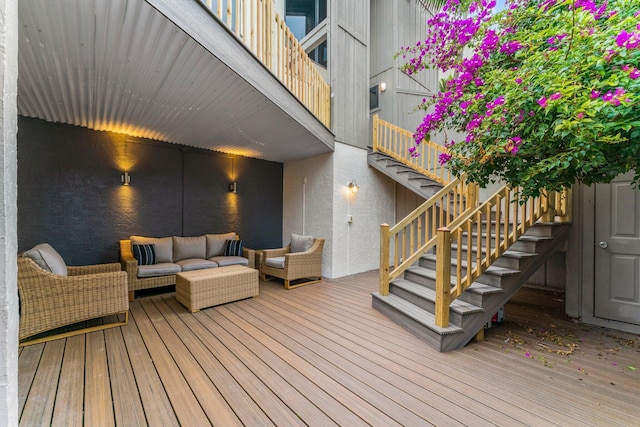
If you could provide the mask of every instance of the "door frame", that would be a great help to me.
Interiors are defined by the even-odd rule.
[[[636,334],[640,334],[640,326],[622,322],[595,317],[595,251],[596,247],[595,234],[596,213],[595,204],[595,185],[589,186],[580,184],[574,186],[573,197],[574,210],[573,223],[570,231],[567,255],[566,306],[566,312],[570,317],[579,319],[585,323]]]

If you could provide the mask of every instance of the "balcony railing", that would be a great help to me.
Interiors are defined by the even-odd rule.
[[[268,69],[328,128],[330,127],[330,86],[325,82],[316,66],[296,39],[278,14],[274,12],[271,0],[200,0],[223,24],[227,26]]]

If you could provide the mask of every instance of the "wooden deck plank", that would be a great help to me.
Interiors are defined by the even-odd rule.
[[[174,362],[175,366],[181,373],[196,399],[212,425],[237,426],[242,424],[238,416],[220,393],[205,371],[191,352],[189,341],[183,342],[167,322],[163,315],[157,308],[151,299],[141,300],[141,305],[149,317],[153,319],[154,326],[157,332],[161,337]],[[254,421],[265,422],[269,423],[268,419],[255,417]]]
[[[56,396],[58,380],[60,373],[65,344],[65,340],[56,340],[45,343],[41,359],[39,365],[29,392],[29,398],[26,400],[20,421],[20,426],[49,426],[51,423],[54,403]]]
[[[136,319],[130,315],[129,322],[126,326],[119,328],[122,333],[131,365],[135,378],[138,393],[143,407],[148,426],[157,426],[178,427],[179,423],[176,416],[166,391],[156,370],[152,358],[147,349],[138,329]]]
[[[313,398],[312,403],[319,407],[322,411],[339,424],[341,420],[351,420],[351,425],[369,425],[352,411],[350,404],[352,399],[347,399],[348,393],[339,393],[338,397],[330,390],[317,383],[323,374],[318,372],[314,372],[318,377],[311,380],[304,372],[300,372],[294,365],[303,364],[302,360],[293,354],[284,355],[271,348],[269,340],[263,341],[257,338],[225,317],[217,309],[202,312],[224,328],[232,335],[239,338],[243,345],[263,359],[273,368],[276,373],[284,378],[287,382],[295,383],[295,387],[305,395]],[[337,384],[332,384],[337,388]]]
[[[351,361],[388,382],[384,389],[390,391],[396,386],[420,399],[423,406],[422,411],[428,411],[430,421],[438,424],[459,422],[465,424],[481,425],[483,421],[491,424],[497,422],[515,426],[520,422],[486,405],[461,395],[450,388],[441,385],[427,377],[416,377],[415,372],[399,363],[389,363],[389,359],[378,355],[361,346],[357,335],[341,334],[326,326],[323,319],[319,319],[313,311],[301,311],[293,305],[278,305],[281,301],[263,297],[250,304],[263,314],[256,314],[253,310],[243,307],[267,323],[269,318],[264,315],[275,313],[285,319],[288,326],[311,339],[319,345],[330,349],[336,354]],[[402,395],[394,390],[393,395]]]
[[[85,421],[86,425],[95,426],[114,426],[115,424],[111,394],[110,380],[106,354],[106,349],[103,331],[97,331],[85,335],[86,337],[86,350],[85,389],[84,399],[85,403]]]
[[[83,425],[84,409],[84,385],[85,363],[85,335],[71,337],[66,339],[65,347],[53,415],[52,426],[70,427]]]
[[[474,396],[483,396],[476,391],[492,386],[495,377],[474,379],[476,372],[466,372],[462,375],[454,369],[447,369],[446,367],[453,352],[443,354],[436,352],[419,352],[415,354],[407,353],[403,350],[412,343],[416,343],[418,349],[422,349],[422,343],[412,336],[407,336],[397,339],[399,335],[407,332],[403,330],[396,334],[378,334],[376,327],[369,330],[355,329],[354,333],[363,336],[374,335],[369,344],[362,343],[372,352],[377,352],[385,345],[384,340],[391,339],[394,343],[386,348],[391,352],[387,356],[388,360],[395,360],[401,357],[414,357],[415,364],[409,359],[405,361],[414,372],[422,372],[425,366],[433,366],[435,370],[441,370],[437,374],[431,370],[422,374],[431,377],[437,377],[444,386],[460,388],[461,393],[465,393],[463,385],[474,385],[478,389],[474,392]],[[544,405],[537,406],[529,399],[521,399],[522,405],[519,409],[519,413],[513,414],[519,418],[529,416],[539,420],[539,413],[549,409]],[[494,400],[501,396],[505,403],[504,407],[498,406],[501,411],[510,412],[517,401],[517,396],[510,392],[497,391],[487,396]],[[332,330],[337,331],[339,327],[345,328],[343,318],[339,320],[326,316],[323,320],[337,326]],[[311,302],[306,298],[299,304],[306,304],[312,307],[318,307],[318,302]],[[560,412],[554,415],[561,421],[566,416]],[[474,366],[481,376],[482,370]],[[572,422],[571,418],[566,417],[566,422]],[[429,357],[428,361],[424,361],[424,356]],[[343,314],[350,308],[345,307]],[[263,292],[263,298],[268,293]],[[548,422],[554,422],[550,418]]]
[[[359,329],[357,318],[347,323],[344,316],[340,318],[336,318],[317,312],[317,323],[323,330],[329,330],[347,340],[358,344],[368,356],[378,358],[382,366],[393,373],[415,381],[437,394],[446,401],[456,402],[461,408],[455,411],[455,415],[465,420],[465,411],[475,411],[470,414],[471,420],[483,417],[492,421],[501,419],[506,415],[513,420],[534,421],[540,418],[533,412],[519,410],[511,404],[497,411],[490,406],[495,405],[496,397],[482,391],[486,384],[482,382],[474,388],[466,389],[473,386],[473,382],[465,382],[468,378],[457,378],[457,382],[452,382],[451,376],[438,370],[438,365],[443,362],[434,360],[415,362],[410,358],[413,354],[402,349],[413,342],[421,348],[425,345],[412,335],[408,334],[389,345],[385,346],[384,341],[390,337],[397,338],[398,334],[390,335],[380,332],[377,328]],[[306,297],[295,304],[290,298],[284,301],[288,303],[285,310],[295,311],[299,304],[304,305],[307,301]],[[425,366],[432,368],[419,377],[416,373],[421,371]],[[313,310],[318,304],[312,303],[308,309]],[[345,306],[343,314],[349,309]],[[263,300],[267,297],[263,291]],[[407,331],[402,330],[401,336]],[[310,313],[306,318],[312,318]],[[331,324],[331,328],[326,327]]]
[[[280,283],[262,282],[260,296],[191,314],[176,302],[173,292],[132,301],[130,323],[124,327],[101,331],[103,349],[87,335],[22,348],[19,357],[19,398],[22,425],[74,424],[74,418],[56,418],[66,409],[75,416],[78,399],[71,396],[83,370],[78,340],[86,339],[86,370],[109,376],[98,381],[104,394],[97,404],[85,401],[86,406],[98,406],[97,412],[105,410],[107,396],[113,397],[111,423],[133,425],[207,425],[212,423],[202,406],[210,413],[216,405],[205,402],[216,390],[229,408],[243,425],[375,425],[432,423],[438,425],[563,425],[598,426],[633,425],[640,417],[637,395],[640,373],[625,367],[640,365],[640,337],[574,323],[564,315],[563,300],[528,290],[505,307],[505,324],[486,330],[486,340],[449,353],[439,353],[371,307],[371,292],[377,290],[378,272],[369,272],[286,291]],[[572,355],[546,354],[534,330],[551,327],[577,340],[579,347]],[[134,410],[126,409],[127,399],[135,400]],[[523,340],[515,344],[508,339]]]
[[[426,425],[431,423],[440,413],[428,410],[428,405],[402,389],[381,379],[358,365],[350,362],[344,358],[340,354],[324,348],[288,326],[284,325],[274,318],[263,316],[247,307],[247,303],[224,307],[260,331],[290,350],[321,371],[338,383],[380,408],[384,408],[386,414],[403,425]],[[454,424],[454,419],[447,417],[447,423]]]
[[[191,351],[215,384],[224,384],[223,393],[245,425],[254,425],[270,423],[277,425],[303,425],[300,419],[263,383],[238,359],[229,352],[225,351],[226,347],[212,335],[189,313],[171,297],[165,297],[155,302],[159,307],[174,330],[182,339],[189,342]],[[269,421],[263,420],[262,416],[267,416]],[[253,414],[258,411],[258,415]]]
[[[355,415],[371,425],[383,425],[387,426],[402,425],[400,421],[385,413],[388,409],[383,399],[378,399],[378,395],[369,392],[360,382],[354,381],[349,383],[351,389],[332,378],[329,373],[315,366],[306,359],[311,356],[308,352],[300,354],[288,348],[235,314],[230,312],[228,308],[223,306],[217,311],[223,316],[243,330],[256,338],[267,347],[299,372],[304,372],[305,376],[323,389],[346,407]],[[384,412],[379,408],[385,407]],[[396,412],[396,416],[401,415]]]
[[[22,414],[26,400],[30,390],[39,365],[45,344],[42,343],[20,348],[22,350],[19,356],[18,363],[18,400],[19,404],[18,409],[18,414]]]
[[[205,413],[181,372],[177,367],[174,360],[154,326],[154,319],[149,318],[142,308],[141,303],[130,304],[130,313],[134,317],[144,343],[152,359],[159,376],[162,381],[166,395],[172,403],[172,407],[180,424],[184,425],[203,426],[211,424]]]
[[[146,420],[143,407],[140,396],[138,392],[131,362],[127,350],[121,328],[112,328],[104,331],[107,354],[107,359],[111,381],[111,391],[113,402],[115,421],[116,425],[121,426],[146,426]]]
[[[335,424],[311,399],[321,401],[323,397],[318,390],[299,377],[287,372],[282,377],[275,369],[278,364],[276,359],[271,357],[268,353],[254,353],[239,341],[237,337],[230,333],[215,322],[203,312],[192,315],[183,310],[187,314],[182,316],[187,324],[193,331],[197,331],[200,337],[225,365],[226,369],[233,373],[235,378],[242,378],[246,388],[256,386],[262,383],[286,405],[295,414],[306,424],[330,425]],[[176,312],[181,308],[175,300],[169,301],[165,300]],[[245,372],[243,366],[249,370],[252,375]],[[257,383],[252,377],[256,377]]]

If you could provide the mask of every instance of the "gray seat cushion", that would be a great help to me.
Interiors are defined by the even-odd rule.
[[[220,267],[232,265],[239,265],[248,266],[249,260],[246,258],[239,256],[216,256],[208,259],[217,263]]]
[[[268,266],[275,268],[284,269],[285,261],[285,257],[284,256],[280,257],[267,258],[264,263]]]
[[[42,243],[33,247],[32,249],[25,251],[23,255],[30,258],[42,268],[47,271],[58,275],[65,276],[67,275],[67,267],[63,259],[56,250],[46,243]]]
[[[181,266],[177,264],[164,262],[151,265],[146,265],[138,266],[137,275],[138,278],[163,276],[167,275],[176,274],[181,271]]]
[[[189,258],[191,259],[186,259],[178,261],[177,260],[177,264],[182,268],[182,271],[190,271],[211,268],[215,268],[219,265],[215,262],[199,258]]]
[[[156,262],[159,263],[173,263],[173,241],[172,237],[157,238],[138,236],[131,236],[130,239],[133,244],[141,245],[154,244],[155,248]]]
[[[200,236],[192,237],[185,237],[173,236],[173,261],[177,262],[181,260],[192,259],[197,258],[204,259],[206,255],[206,240],[204,235]]]
[[[295,233],[291,235],[291,240],[290,251],[291,253],[304,252],[311,248],[315,240],[313,236],[308,236],[296,234]]]

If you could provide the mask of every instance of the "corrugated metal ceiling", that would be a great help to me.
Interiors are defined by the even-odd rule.
[[[233,70],[153,7],[143,0],[31,0],[20,2],[18,109],[20,115],[153,139],[282,162],[332,151],[333,145],[332,136],[328,130],[319,135],[293,116],[304,117],[314,125],[316,120],[279,82],[280,98],[287,100],[287,109],[273,102],[266,88],[255,87],[239,72]],[[221,49],[233,49],[250,59],[246,72],[262,66],[231,37],[219,41]],[[207,25],[221,25],[210,16]],[[201,7],[194,2],[185,2],[185,7]],[[291,115],[289,109],[303,110]]]

